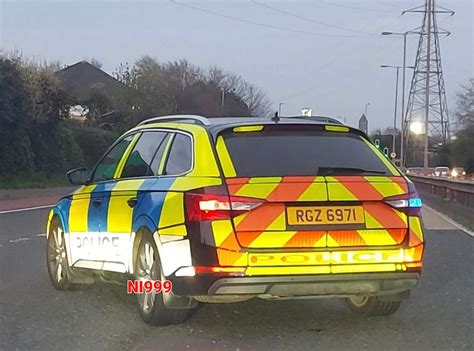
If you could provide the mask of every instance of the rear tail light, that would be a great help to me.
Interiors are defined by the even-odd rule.
[[[410,215],[414,215],[415,216],[420,214],[421,209],[422,205],[422,201],[416,192],[412,193],[385,198],[383,201],[392,207],[400,210]]]
[[[243,213],[250,211],[262,204],[262,200],[253,198],[231,196],[225,195],[203,194],[185,194],[185,202],[187,217],[189,221],[203,221],[223,219],[229,219]]]
[[[219,266],[215,267],[207,266],[196,266],[195,269],[196,273],[205,274],[223,274],[230,275],[241,276],[245,273],[246,267],[231,267]]]

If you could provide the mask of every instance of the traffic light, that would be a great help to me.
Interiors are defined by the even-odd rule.
[[[383,153],[387,158],[389,155],[389,151],[388,147],[384,147],[383,149]]]
[[[374,142],[376,147],[379,148],[380,148],[380,140],[379,139],[375,139],[375,141]]]

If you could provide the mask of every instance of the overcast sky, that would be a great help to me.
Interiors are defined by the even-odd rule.
[[[422,15],[412,13],[401,16],[401,10],[422,4],[424,0],[347,0],[343,1],[323,0],[302,1],[240,0],[203,1],[175,0],[194,9],[168,1],[39,1],[0,0],[0,49],[6,51],[19,50],[23,55],[41,60],[58,60],[63,64],[69,65],[86,58],[95,58],[103,63],[103,69],[111,74],[121,62],[131,62],[143,55],[151,55],[162,61],[185,58],[198,66],[218,65],[226,71],[233,72],[263,88],[277,109],[280,102],[284,103],[282,110],[285,115],[299,114],[302,107],[311,107],[314,114],[345,116],[349,125],[356,125],[367,101],[371,104],[368,109],[369,129],[383,128],[393,124],[393,111],[395,80],[395,71],[378,68],[382,64],[401,65],[402,55],[402,37],[380,37],[380,31],[405,31],[421,25]],[[438,20],[440,26],[452,32],[451,36],[441,38],[441,50],[450,111],[455,110],[455,94],[460,84],[466,83],[469,77],[474,75],[473,0],[436,1],[456,11],[455,16],[439,15]],[[418,38],[413,36],[409,41],[408,62],[413,65]],[[287,12],[304,18],[299,18],[281,12]],[[271,9],[257,3],[276,8]],[[407,79],[407,88],[411,75]]]

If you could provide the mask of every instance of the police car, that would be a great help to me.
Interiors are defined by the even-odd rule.
[[[413,185],[372,143],[363,132],[341,124],[335,119],[319,117],[255,118],[211,118],[184,115],[150,118],[119,137],[90,173],[82,167],[66,173],[71,183],[81,185],[74,193],[61,199],[50,212],[47,227],[47,264],[50,280],[55,288],[61,290],[73,289],[98,280],[170,281],[173,285],[171,293],[136,293],[141,316],[146,323],[157,325],[180,323],[198,302],[239,302],[257,297],[271,300],[328,297],[345,298],[350,310],[365,315],[388,315],[394,313],[418,281],[423,265],[424,243],[420,211],[421,203]]]

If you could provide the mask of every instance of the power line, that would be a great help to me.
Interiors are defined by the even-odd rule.
[[[276,30],[296,33],[308,35],[324,36],[329,37],[345,37],[349,38],[360,37],[365,37],[361,35],[345,35],[326,33],[317,33],[288,28],[270,25],[262,23],[256,22],[242,18],[227,15],[195,6],[179,2],[175,0],[168,0],[173,4],[189,8],[198,11],[202,12],[216,16],[226,18],[234,21],[253,25],[272,29]]]
[[[391,12],[390,11],[382,10],[378,10],[370,8],[358,7],[350,5],[338,4],[338,3],[323,1],[325,0],[320,0],[319,3],[327,5],[345,8],[349,9],[362,11],[367,12],[387,13]]]
[[[338,29],[360,34],[371,35],[377,35],[379,34],[356,30],[340,26],[327,23],[315,20],[308,18],[289,12],[286,11],[255,0],[250,0],[255,4],[265,8],[270,9],[279,13],[294,17],[302,20],[320,25],[324,26]]]

